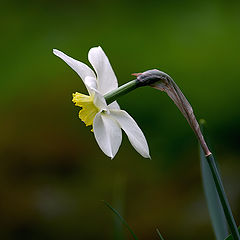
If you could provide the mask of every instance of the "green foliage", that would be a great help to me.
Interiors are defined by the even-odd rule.
[[[226,220],[220,200],[218,195],[212,175],[208,164],[203,151],[201,147],[200,148],[200,157],[203,186],[207,203],[210,216],[215,235],[217,240],[221,240],[225,238],[228,234],[228,228]],[[206,122],[202,120],[200,120],[201,127],[203,128],[203,124]]]

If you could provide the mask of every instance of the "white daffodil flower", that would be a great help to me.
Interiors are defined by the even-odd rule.
[[[118,88],[118,82],[108,59],[101,47],[95,47],[90,49],[88,56],[89,61],[92,65],[95,71],[95,72],[85,64],[70,57],[58,50],[54,49],[53,53],[67,63],[80,77],[83,81],[88,91],[89,95],[85,95],[77,92],[73,94],[73,101],[75,105],[82,108],[79,113],[79,118],[88,126],[92,125],[95,138],[102,151],[109,157],[114,158],[121,144],[122,138],[122,133],[121,129],[123,129],[128,137],[129,140],[133,147],[145,158],[150,158],[148,145],[143,133],[134,120],[126,111],[121,110],[117,102],[116,101],[108,105],[107,104],[104,95]]]

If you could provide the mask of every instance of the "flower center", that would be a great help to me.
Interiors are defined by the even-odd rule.
[[[99,111],[99,110],[94,104],[93,99],[94,101],[94,96],[90,96],[86,95],[76,92],[77,93],[73,93],[73,97],[72,101],[74,102],[76,106],[78,106],[82,108],[79,113],[79,117],[86,125],[87,126],[93,125],[93,121],[95,116]]]

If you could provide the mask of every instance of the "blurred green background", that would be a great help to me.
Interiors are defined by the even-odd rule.
[[[71,101],[71,94],[76,91],[86,92],[83,84],[75,72],[62,61],[52,54],[52,49],[57,48],[75,58],[87,63],[87,55],[89,48],[101,45],[110,60],[120,85],[132,79],[131,73],[157,68],[170,74],[183,91],[195,110],[196,117],[207,119],[209,140],[220,166],[224,182],[236,220],[240,223],[240,187],[239,183],[240,157],[239,143],[240,129],[239,89],[240,85],[240,1],[136,1],[121,0],[113,1],[54,1],[10,1],[1,1],[0,13],[1,27],[1,35],[0,128],[0,231],[1,239],[85,239],[131,239],[125,229],[122,236],[116,233],[122,229],[117,224],[111,211],[105,207],[101,200],[106,200],[119,210],[141,240],[158,239],[155,230],[157,226],[166,239],[214,239],[202,188],[197,142],[187,122],[167,96],[159,91],[149,88],[138,89],[119,100],[119,104],[133,116],[142,129],[149,143],[152,160],[145,159],[136,153],[125,136],[120,149],[114,160],[108,159],[99,149],[91,132],[78,118],[78,109]]]

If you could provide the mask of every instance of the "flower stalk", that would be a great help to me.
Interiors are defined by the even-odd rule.
[[[193,130],[197,138],[198,139],[206,157],[209,166],[211,171],[218,194],[224,211],[224,213],[234,240],[240,240],[240,236],[228,201],[222,182],[219,172],[216,166],[215,160],[206,143],[203,136],[198,123],[193,112],[193,110],[190,104],[179,88],[170,76],[165,73],[158,70],[150,70],[140,74],[139,74],[137,78],[140,85],[144,86],[148,85],[159,90],[166,92],[171,99],[172,99],[184,116]]]
[[[104,96],[105,100],[109,104],[114,101],[121,96],[122,96],[139,87],[150,86],[156,89],[166,92],[176,105],[184,116],[188,122],[190,126],[194,132],[203,150],[205,155],[213,177],[214,181],[224,212],[227,221],[234,240],[240,240],[239,232],[238,231],[228,200],[223,186],[222,181],[213,156],[208,147],[204,138],[190,104],[180,89],[177,85],[169,75],[159,70],[153,69],[154,70],[149,70],[142,73],[136,74],[137,79],[133,80],[110,92]]]

